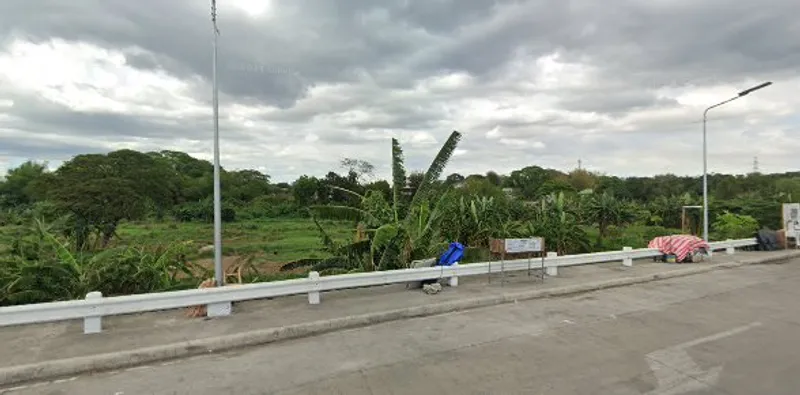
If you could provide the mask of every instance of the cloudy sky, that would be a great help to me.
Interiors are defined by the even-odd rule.
[[[532,164],[569,170],[580,160],[587,169],[620,175],[647,175],[657,173],[698,174],[701,170],[702,109],[763,81],[774,81],[774,85],[709,113],[709,165],[712,172],[749,172],[757,155],[763,172],[797,170],[800,147],[800,4],[795,0],[549,0],[218,0],[220,116],[222,163],[226,168],[257,168],[279,180],[291,180],[302,174],[322,175],[347,156],[372,161],[383,176],[389,172],[390,136],[402,140],[410,169],[423,169],[452,129],[465,136],[448,172],[483,173],[489,170],[505,172]],[[1,0],[0,15],[0,171],[28,159],[47,160],[54,166],[76,154],[127,148],[142,150],[174,149],[210,160],[212,151],[211,44],[210,0]]]

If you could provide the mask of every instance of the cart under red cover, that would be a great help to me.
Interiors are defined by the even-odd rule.
[[[657,237],[650,241],[647,248],[657,249],[664,254],[671,254],[676,256],[677,262],[681,262],[689,255],[700,249],[710,250],[709,244],[699,237],[690,235],[674,235],[670,236],[663,236]]]

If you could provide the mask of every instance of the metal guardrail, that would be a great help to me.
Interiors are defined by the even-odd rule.
[[[556,275],[559,267],[619,261],[626,266],[631,266],[634,260],[662,255],[657,249],[632,249],[627,247],[620,251],[614,251],[575,255],[557,256],[551,252],[544,258],[507,260],[503,262],[485,262],[462,265],[444,266],[337,275],[321,277],[315,272],[310,273],[309,278],[223,287],[112,297],[103,297],[97,292],[92,292],[83,300],[44,303],[0,308],[0,326],[21,325],[79,319],[84,319],[84,333],[96,333],[101,331],[102,316],[107,316],[172,309],[203,305],[208,306],[208,316],[221,316],[230,314],[232,302],[302,294],[308,294],[309,304],[320,304],[320,292],[343,289],[440,279],[448,279],[451,286],[457,286],[458,277],[533,269],[543,266],[548,275]],[[709,243],[712,250],[726,250],[730,255],[735,248],[756,245],[755,238]]]
[[[737,248],[753,246],[758,244],[756,238],[751,238],[747,239],[730,240],[719,242],[711,242],[709,243],[712,250],[717,250],[724,249],[728,247],[732,247]]]

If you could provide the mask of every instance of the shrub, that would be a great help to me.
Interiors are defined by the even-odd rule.
[[[85,289],[102,292],[104,296],[124,295],[172,290],[194,285],[193,270],[185,260],[185,255],[190,251],[191,243],[179,243],[168,246],[161,246],[154,249],[147,249],[139,247],[120,247],[104,251],[84,261],[83,265]]]
[[[280,218],[299,217],[306,216],[306,210],[302,210],[292,201],[281,195],[266,195],[257,198],[250,202],[239,205],[237,211],[237,217],[243,220],[247,220],[271,218]]]
[[[0,209],[0,226],[14,226],[21,225],[22,221],[22,217],[16,210],[9,208],[7,209]]]
[[[641,248],[646,248],[649,242],[655,237],[679,234],[680,230],[667,228],[660,226],[649,226],[633,225],[625,227],[610,227],[608,235],[602,242],[598,251],[611,251],[620,250],[624,247]]]
[[[731,213],[726,211],[724,214],[718,215],[713,225],[715,238],[719,240],[748,238],[753,236],[758,231],[759,227],[758,221],[751,216]]]
[[[199,221],[206,222],[213,222],[214,216],[213,205],[213,201],[209,199],[183,204],[174,209],[173,214],[176,220],[183,222]],[[236,219],[236,211],[232,205],[224,201],[221,212],[223,222],[234,222]]]
[[[96,254],[75,251],[69,247],[74,245],[70,239],[56,236],[52,227],[37,219],[32,226],[22,229],[9,253],[0,255],[0,306],[57,301],[83,298],[88,291],[100,291],[107,296],[163,291],[185,288],[196,284],[196,275],[200,269],[187,263],[184,255],[191,251],[191,243],[180,243],[158,248],[123,247],[106,250]]]

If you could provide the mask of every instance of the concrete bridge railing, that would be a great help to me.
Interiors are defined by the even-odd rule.
[[[560,267],[619,261],[623,266],[632,266],[634,259],[655,257],[661,254],[657,249],[633,249],[627,246],[623,250],[585,254],[558,256],[551,251],[543,258],[509,260],[502,262],[485,262],[462,265],[444,266],[326,276],[322,277],[316,272],[311,272],[307,278],[232,286],[113,297],[104,297],[98,292],[91,292],[82,300],[45,303],[6,307],[0,308],[0,326],[31,324],[78,319],[84,319],[84,334],[99,333],[102,329],[102,317],[205,305],[210,317],[230,315],[233,302],[301,294],[307,294],[309,304],[320,304],[322,292],[334,290],[430,280],[447,280],[450,286],[457,286],[459,277],[543,268],[548,276],[557,276]],[[725,250],[727,254],[733,254],[736,248],[752,246],[757,243],[754,238],[710,243],[712,251]]]

